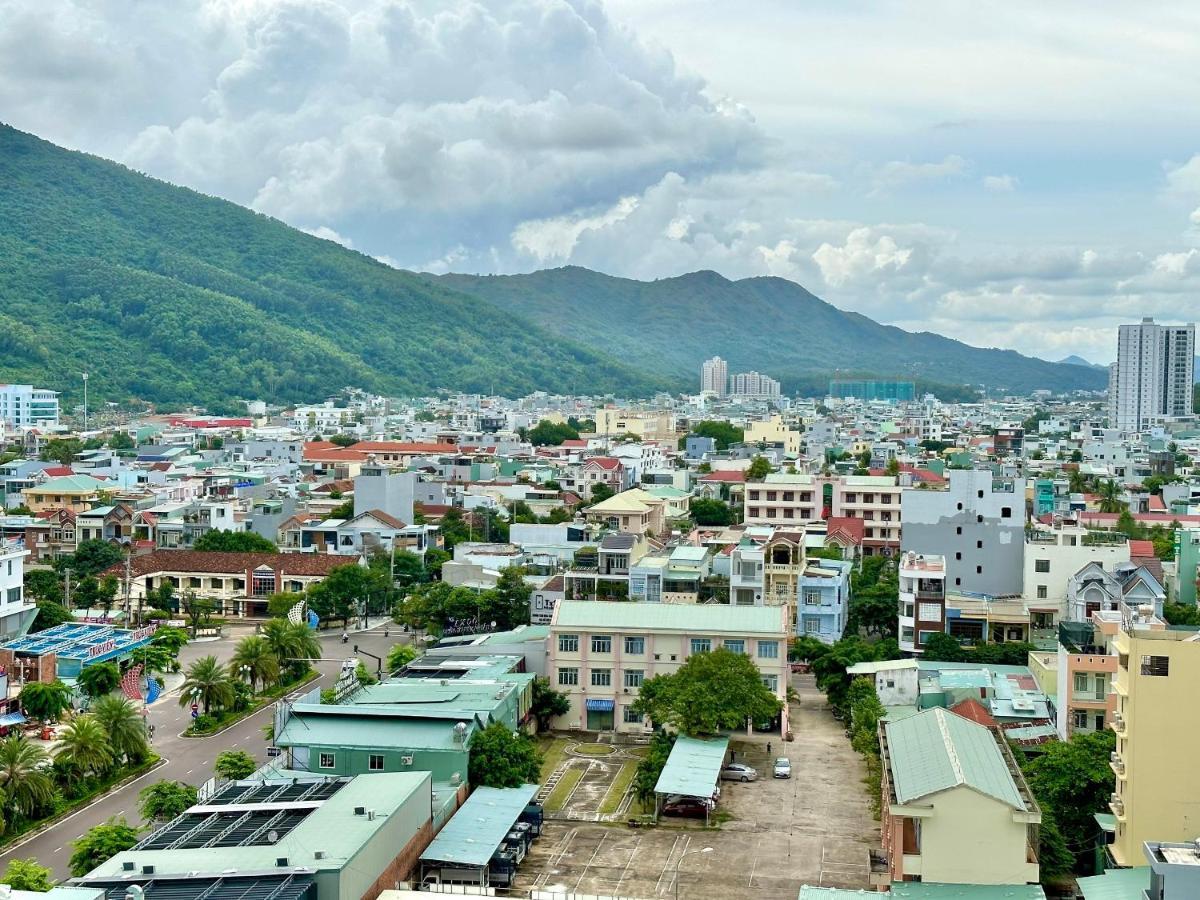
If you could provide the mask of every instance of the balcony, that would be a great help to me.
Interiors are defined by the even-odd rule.
[[[890,863],[888,853],[881,849],[869,849],[869,870],[870,884],[874,887],[884,886],[891,883]]]

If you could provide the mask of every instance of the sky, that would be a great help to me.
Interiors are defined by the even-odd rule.
[[[889,323],[1056,360],[1073,353],[1102,364],[1115,357],[1116,325],[1150,315],[1161,321],[1193,321],[1200,306],[1200,5],[1184,2],[938,2],[755,0],[180,0],[166,3],[97,0],[0,0],[0,120],[59,144],[113,158],[140,171],[242,204],[399,267],[434,272],[523,272],[570,263],[643,280],[710,268],[730,278],[772,275],[791,279],[838,306]]]

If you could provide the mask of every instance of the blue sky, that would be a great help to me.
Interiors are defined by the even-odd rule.
[[[9,123],[67,146],[105,155],[157,176],[234,200],[398,266],[431,271],[514,272],[573,263],[641,279],[710,268],[734,278],[768,274],[791,278],[836,304],[906,328],[940,332],[978,345],[1008,347],[1052,359],[1074,353],[1105,363],[1115,354],[1115,325],[1149,314],[1164,320],[1195,320],[1200,295],[1200,8],[1188,3],[1026,2],[818,3],[776,0],[246,0],[185,0],[160,6],[105,0],[0,1],[0,109]]]

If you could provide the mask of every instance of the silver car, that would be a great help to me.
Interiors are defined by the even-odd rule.
[[[750,766],[740,763],[728,763],[721,769],[720,778],[723,780],[747,782],[756,780],[758,776],[757,770]]]
[[[773,778],[791,778],[791,764],[789,759],[785,758],[778,758],[774,761],[773,768]]]

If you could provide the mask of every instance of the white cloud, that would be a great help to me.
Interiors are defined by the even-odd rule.
[[[301,228],[300,230],[319,238],[339,243],[348,248],[353,248],[353,243],[350,239],[343,236],[333,229],[323,225],[310,228]]]
[[[982,184],[985,190],[996,193],[1010,193],[1016,190],[1020,180],[1016,176],[1006,175],[997,176],[989,175],[982,178]]]
[[[1169,163],[1165,166],[1167,187],[1170,192],[1186,197],[1200,196],[1200,153],[1194,155],[1185,163],[1176,165]]]
[[[958,177],[964,175],[968,169],[968,162],[959,155],[947,155],[941,162],[914,163],[907,161],[889,161],[876,168],[871,175],[875,193],[880,193],[922,182],[941,181]]]
[[[531,255],[541,263],[561,262],[569,258],[578,243],[580,236],[586,232],[602,229],[626,219],[638,206],[638,197],[624,197],[610,208],[594,215],[567,215],[538,220],[532,220],[520,223],[512,233],[512,243],[515,248]]]
[[[890,235],[874,236],[870,228],[856,228],[848,234],[844,244],[839,247],[825,242],[812,254],[826,283],[835,287],[841,287],[849,282],[878,277],[882,273],[898,271],[907,263],[912,255],[911,248],[901,248]]]

